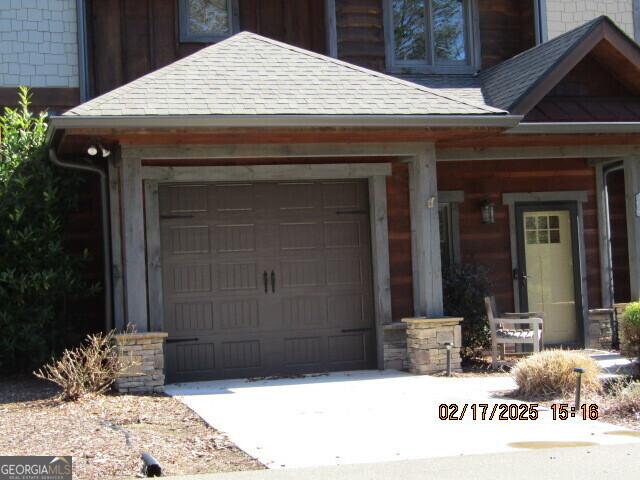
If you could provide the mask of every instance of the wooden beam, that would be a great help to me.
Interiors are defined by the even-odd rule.
[[[616,158],[636,154],[640,155],[640,146],[634,145],[586,145],[582,146],[545,146],[535,147],[531,146],[525,147],[488,147],[466,148],[437,148],[437,161],[445,161],[488,160],[546,159],[551,158]]]
[[[369,192],[372,258],[373,269],[374,306],[376,322],[377,356],[378,369],[384,369],[384,332],[383,325],[392,323],[390,273],[387,200],[386,177],[378,175],[369,178]]]
[[[146,251],[148,282],[148,297],[149,319],[150,331],[163,331],[164,325],[164,310],[162,280],[162,266],[161,235],[159,217],[158,181],[148,180],[144,182],[144,193],[146,236]]]
[[[147,291],[145,251],[145,228],[143,204],[143,188],[141,174],[141,163],[140,158],[132,157],[123,151],[122,158],[122,197],[124,252],[125,307],[127,323],[135,326],[138,332],[148,332]]]
[[[120,174],[120,168],[115,163],[119,163],[119,159],[114,155],[108,162],[109,200],[110,217],[111,247],[113,295],[113,305],[114,325],[117,330],[124,330],[126,326],[124,300],[123,266],[122,253],[122,240]]]
[[[165,181],[196,181],[205,179],[209,181],[263,181],[321,179],[363,178],[374,176],[391,176],[391,163],[365,163],[363,164],[297,164],[277,165],[233,166],[171,167],[142,166],[142,178],[146,180]]]
[[[436,156],[434,145],[427,145],[422,152],[409,161],[409,173],[410,195],[412,247],[414,311],[415,316],[426,316],[437,317],[443,314],[442,282],[440,248],[440,240],[437,191]]]
[[[333,157],[358,156],[379,157],[384,156],[414,156],[424,147],[425,143],[415,142],[417,143],[376,143],[360,144],[346,143],[334,144],[330,143],[324,144],[241,144],[211,145],[122,146],[123,150],[129,156],[146,160],[173,159],[177,160],[202,159],[259,158],[308,157],[312,158]]]

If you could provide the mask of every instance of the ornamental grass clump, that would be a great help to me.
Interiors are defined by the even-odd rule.
[[[512,371],[512,375],[518,387],[518,396],[528,400],[538,400],[570,396],[574,394],[576,386],[576,378],[575,367],[584,369],[582,376],[582,392],[595,392],[600,390],[601,386],[599,378],[600,369],[596,362],[582,351],[546,350],[523,359],[516,363]]]
[[[632,382],[626,381],[621,381],[614,384],[610,389],[608,399],[609,399],[608,406],[606,412],[622,416],[631,416],[640,419],[640,382],[636,381]]]

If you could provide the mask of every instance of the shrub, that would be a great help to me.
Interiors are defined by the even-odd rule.
[[[528,400],[532,400],[567,396],[575,393],[576,379],[575,368],[582,368],[586,371],[582,375],[582,389],[586,392],[599,390],[601,385],[599,378],[600,369],[596,362],[583,352],[556,350],[547,350],[530,356],[517,362],[512,371],[512,375],[518,387],[518,394]]]
[[[485,309],[484,298],[490,294],[491,286],[487,276],[487,271],[484,267],[471,264],[459,264],[443,269],[443,291],[444,311],[445,315],[463,318],[462,327],[462,340],[463,348],[460,352],[464,359],[480,355],[482,351],[490,345],[490,332]]]
[[[620,325],[622,348],[623,354],[635,357],[640,356],[640,302],[634,302],[627,305],[620,320]]]
[[[123,363],[119,357],[117,348],[114,343],[114,330],[106,334],[99,333],[87,336],[85,342],[79,347],[65,350],[59,360],[55,360],[33,373],[36,377],[50,381],[62,388],[61,398],[65,400],[76,400],[90,393],[99,394],[103,393],[110,388],[120,373],[131,366],[131,362]]]
[[[0,330],[0,370],[7,372],[32,369],[61,348],[68,336],[79,329],[69,321],[65,312],[67,300],[78,292],[91,293],[78,274],[81,260],[68,254],[63,246],[64,220],[75,202],[78,178],[51,165],[46,158],[46,114],[33,115],[29,110],[29,90],[21,86],[19,93],[19,105],[17,109],[6,108],[0,119]]]
[[[624,416],[633,416],[640,417],[640,382],[629,382],[623,381],[617,383],[611,387],[609,400],[607,409],[607,412]]]

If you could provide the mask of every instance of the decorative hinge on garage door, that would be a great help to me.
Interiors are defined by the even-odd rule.
[[[191,338],[168,338],[166,341],[167,344],[174,343],[194,342],[199,340],[199,338],[195,337]]]
[[[342,328],[341,333],[361,333],[368,332],[372,330],[372,328],[357,328],[353,329],[343,329]]]

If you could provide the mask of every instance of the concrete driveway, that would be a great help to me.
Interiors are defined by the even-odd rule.
[[[510,378],[497,376],[454,378],[419,376],[393,371],[358,371],[291,379],[248,381],[243,379],[168,385],[165,392],[184,402],[209,424],[226,433],[236,445],[271,468],[320,466],[519,451],[523,448],[553,446],[545,443],[533,445],[529,442],[568,442],[575,446],[604,445],[640,442],[640,438],[623,433],[623,428],[604,423],[578,419],[552,421],[550,410],[541,411],[539,420],[473,420],[469,409],[461,421],[439,420],[439,404],[455,404],[488,403],[491,411],[494,404],[520,402],[506,401],[498,394],[516,387]]]

